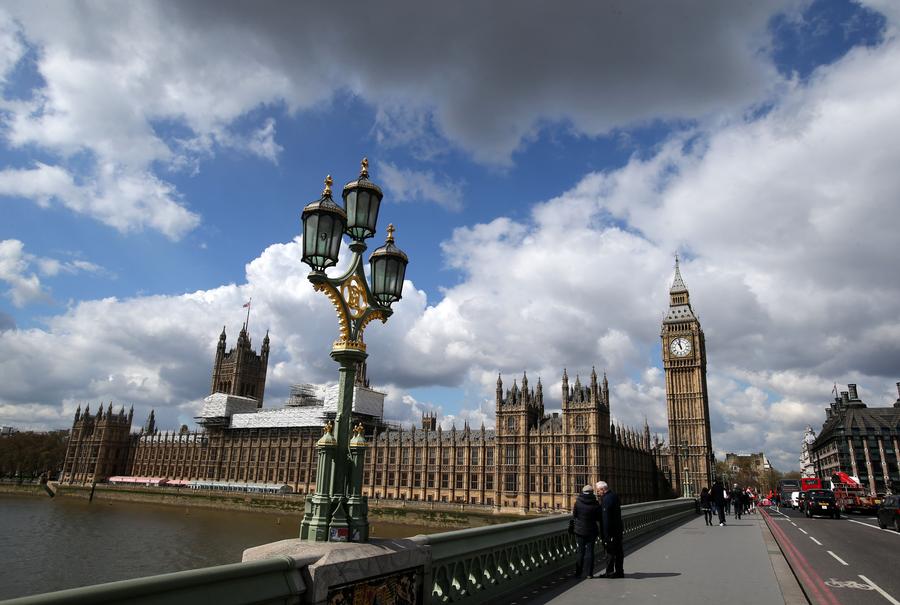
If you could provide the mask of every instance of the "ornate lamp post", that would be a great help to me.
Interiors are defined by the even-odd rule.
[[[683,476],[683,480],[682,497],[693,497],[693,490],[690,481],[690,471],[688,467],[688,446],[686,441],[682,441],[680,451],[682,460]]]
[[[317,444],[318,462],[315,493],[306,503],[299,537],[313,541],[368,541],[367,498],[361,494],[366,444],[361,423],[354,428],[355,436],[350,440],[353,393],[357,367],[367,356],[363,333],[368,323],[376,319],[386,322],[392,311],[389,306],[400,299],[409,257],[394,244],[394,226],[389,224],[386,243],[374,251],[370,258],[371,288],[366,278],[361,257],[367,248],[365,240],[375,235],[378,213],[383,194],[380,188],[368,179],[368,161],[364,158],[359,178],[346,184],[342,192],[344,208],[333,201],[331,188],[333,181],[328,175],[322,196],[305,207],[302,214],[303,228],[302,260],[312,268],[309,279],[316,291],[324,292],[336,308],[341,336],[333,344],[331,356],[339,365],[338,408],[334,424],[326,423],[323,436]],[[349,247],[353,254],[349,268],[343,275],[331,279],[324,270],[337,264],[341,241],[344,234],[352,238]]]

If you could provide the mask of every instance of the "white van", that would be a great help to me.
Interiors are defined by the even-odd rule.
[[[797,509],[799,504],[798,500],[800,492],[799,491],[795,491],[791,493],[791,506],[793,509]]]

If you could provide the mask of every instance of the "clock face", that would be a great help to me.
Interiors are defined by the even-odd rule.
[[[674,339],[670,343],[670,351],[674,356],[681,357],[688,355],[691,351],[691,342],[684,338],[679,337]]]

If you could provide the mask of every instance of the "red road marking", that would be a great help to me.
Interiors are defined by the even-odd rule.
[[[782,529],[772,522],[768,513],[763,511],[767,524],[784,550],[789,559],[793,569],[797,572],[801,579],[811,592],[816,596],[818,601],[834,605],[839,605],[837,598],[825,584],[823,579],[815,572],[807,560],[792,543]]]

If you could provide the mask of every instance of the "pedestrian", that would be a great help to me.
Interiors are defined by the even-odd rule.
[[[734,484],[731,493],[731,497],[733,501],[734,519],[740,520],[742,516],[744,504],[742,499],[743,493],[738,484]]]
[[[594,493],[594,488],[589,485],[585,485],[576,500],[573,510],[574,532],[578,549],[576,562],[575,577],[580,579],[584,577],[582,572],[587,572],[587,577],[594,578],[594,544],[599,534],[598,522],[600,515],[600,505]]]
[[[725,490],[720,480],[716,479],[712,488],[712,497],[717,509],[720,526],[726,526],[725,519],[724,507],[725,497]]]
[[[602,480],[596,483],[597,493],[600,499],[601,511],[600,535],[607,554],[607,571],[599,576],[606,578],[624,578],[624,548],[623,544],[624,532],[624,525],[622,519],[620,502],[618,496],[610,490],[608,484]]]
[[[700,496],[700,505],[703,512],[706,525],[711,527],[712,523],[711,495],[708,487],[703,487]]]

